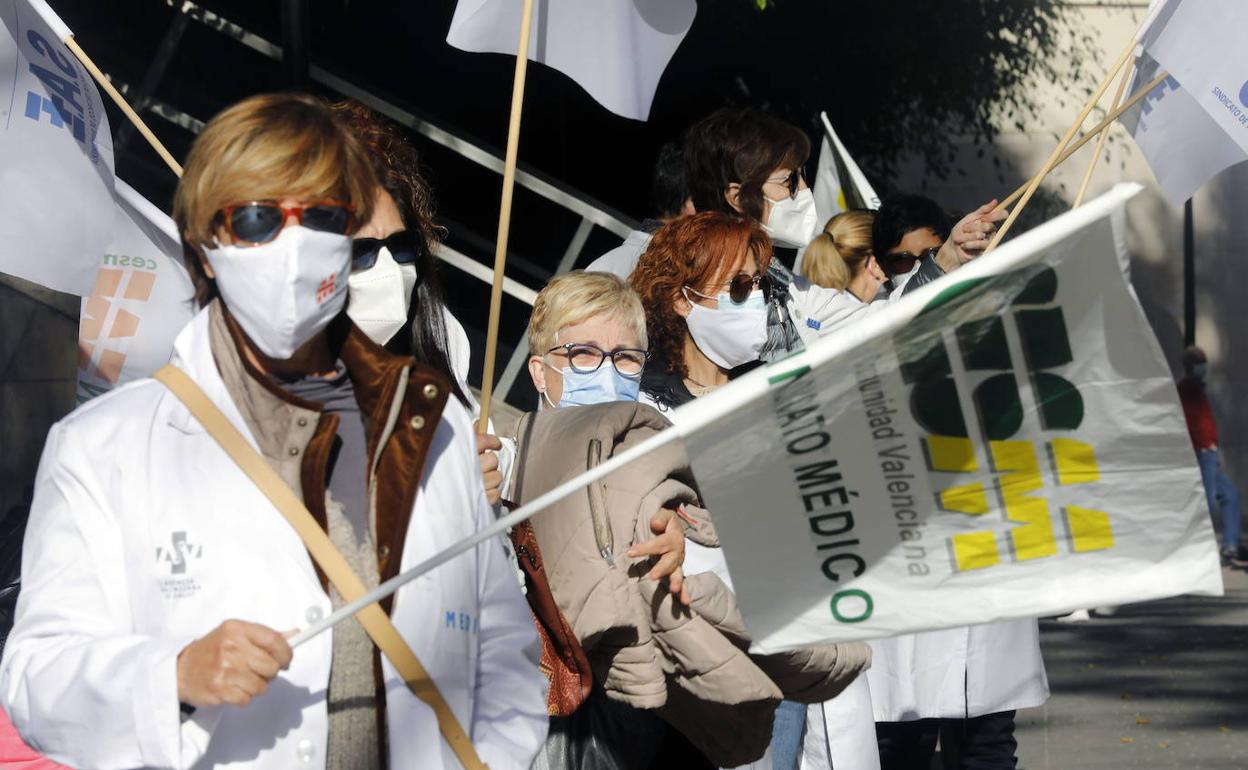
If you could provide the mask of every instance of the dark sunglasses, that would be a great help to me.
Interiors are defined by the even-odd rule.
[[[355,238],[352,247],[352,272],[358,272],[370,269],[374,266],[383,247],[388,249],[394,261],[399,264],[415,264],[425,253],[425,242],[422,238],[408,230],[401,230],[381,239],[373,238]]]
[[[800,182],[804,177],[803,170],[799,168],[791,172],[785,180],[768,178],[765,183],[779,184],[787,187],[789,194],[789,198],[795,198],[797,194]]]
[[[764,277],[762,274],[749,275],[744,273],[739,273],[728,282],[730,300],[734,303],[739,304],[744,303],[755,289],[758,289]]]
[[[297,223],[309,229],[343,235],[350,233],[353,229],[355,210],[351,205],[331,200],[324,200],[289,206],[284,206],[274,201],[253,201],[226,206],[217,213],[217,222],[224,227],[237,245],[254,246],[270,242],[276,238],[284,227],[287,219],[293,216]]]
[[[744,273],[739,273],[729,281],[719,285],[728,287],[729,299],[735,304],[741,304],[745,302],[754,290],[758,288],[764,279],[762,274],[751,275]],[[709,296],[689,287],[689,291],[705,299],[718,299],[718,297]]]
[[[908,273],[918,261],[933,258],[939,251],[940,247],[933,247],[923,251],[920,255],[916,256],[908,252],[899,252],[887,254],[880,261],[886,271],[894,275]]]

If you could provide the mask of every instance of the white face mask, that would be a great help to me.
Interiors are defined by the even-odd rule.
[[[762,290],[754,290],[743,304],[733,304],[728,293],[721,293],[718,298],[718,308],[713,310],[697,304],[690,299],[690,311],[686,323],[695,344],[706,357],[723,369],[730,369],[757,360],[767,338],[767,312]]]
[[[765,197],[772,207],[763,228],[777,245],[794,248],[804,247],[812,240],[818,228],[818,215],[815,209],[813,194],[808,187],[797,192],[795,197],[776,201]]]
[[[322,330],[342,309],[345,302],[351,259],[351,241],[350,236],[311,230],[297,224],[283,229],[274,241],[256,246],[246,247],[231,245],[204,249],[205,256],[215,275],[215,280],[224,303],[255,346],[268,357],[281,360],[290,358],[296,350]]]
[[[376,262],[369,269],[352,273],[349,278],[349,297],[347,313],[354,323],[371,339],[379,345],[384,345],[406,325],[417,276],[415,265],[396,263],[388,247],[383,246],[379,251]]]

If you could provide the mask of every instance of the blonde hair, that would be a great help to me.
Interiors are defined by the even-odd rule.
[[[184,172],[174,196],[173,216],[184,241],[184,250],[196,287],[196,298],[202,303],[215,292],[193,251],[215,241],[217,213],[226,206],[240,202],[292,197],[305,199],[330,198],[353,206],[356,228],[371,218],[378,181],[368,157],[353,133],[346,128],[322,99],[302,94],[264,94],[244,99],[216,115],[198,136],[187,157]]]
[[[805,252],[800,273],[817,285],[844,291],[854,276],[865,264],[866,259],[872,255],[872,228],[875,214],[871,211],[847,211],[834,216],[828,221],[823,230],[808,246]]]
[[[648,347],[645,316],[640,297],[625,281],[610,273],[578,271],[554,277],[539,293],[535,301],[527,332],[530,355],[542,355],[559,343],[557,336],[560,330],[603,314],[624,322],[636,333],[643,349]]]

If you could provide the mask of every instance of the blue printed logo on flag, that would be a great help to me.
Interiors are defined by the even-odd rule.
[[[806,325],[810,328],[818,331],[821,327],[821,323],[813,318],[806,318]]]

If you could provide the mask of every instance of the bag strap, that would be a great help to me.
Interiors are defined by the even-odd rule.
[[[365,594],[365,586],[300,499],[188,375],[170,363],[152,375],[172,391],[239,467],[283,515],[300,536],[309,552],[346,603]],[[413,693],[435,712],[440,732],[466,770],[486,770],[469,738],[426,670],[378,603],[373,603],[355,615],[375,644],[387,657]]]

